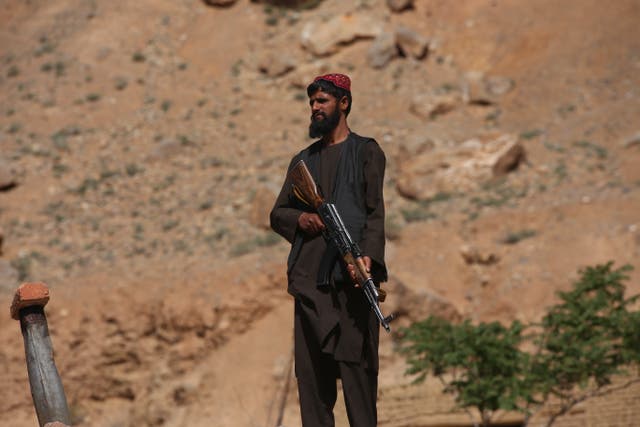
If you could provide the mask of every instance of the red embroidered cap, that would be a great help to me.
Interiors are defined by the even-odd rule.
[[[314,83],[319,80],[324,80],[330,82],[336,86],[350,92],[350,88],[351,82],[350,78],[347,75],[338,73],[330,73],[332,74],[327,74],[319,76],[314,79]]]

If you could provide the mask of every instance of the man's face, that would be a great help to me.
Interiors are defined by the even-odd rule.
[[[341,114],[338,101],[334,96],[320,90],[310,96],[309,101],[311,111],[311,115],[309,129],[309,136],[312,138],[322,137],[328,134],[336,128],[339,123]]]

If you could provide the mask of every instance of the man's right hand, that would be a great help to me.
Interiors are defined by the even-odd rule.
[[[314,213],[304,212],[298,217],[298,227],[306,234],[310,236],[314,236],[322,232],[325,227],[320,218],[318,214]]]

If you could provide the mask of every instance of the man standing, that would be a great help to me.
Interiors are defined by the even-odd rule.
[[[294,323],[295,363],[303,427],[334,427],[333,408],[337,397],[336,380],[341,378],[348,418],[352,427],[374,427],[377,423],[377,387],[379,324],[361,289],[356,287],[337,250],[322,234],[324,226],[319,216],[292,195],[291,182],[285,181],[271,214],[271,227],[292,244],[287,264],[288,291],[295,299]],[[316,78],[307,88],[311,112],[309,137],[319,139],[295,156],[289,166],[289,171],[300,159],[305,161],[325,200],[335,204],[350,234],[363,251],[365,263],[377,285],[387,279],[384,257],[384,212],[383,185],[386,157],[376,141],[353,133],[346,122],[352,103],[350,78],[342,74],[327,74]]]

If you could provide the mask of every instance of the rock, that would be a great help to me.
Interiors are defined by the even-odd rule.
[[[413,8],[414,0],[387,0],[387,6],[394,12],[400,12],[408,9]]]
[[[505,77],[496,76],[492,76],[487,79],[485,85],[486,91],[490,94],[496,96],[501,96],[507,93],[512,90],[515,85],[512,79]]]
[[[465,74],[464,95],[464,101],[468,103],[480,105],[491,105],[497,103],[500,97],[510,91],[514,86],[513,80],[505,77],[493,76],[488,78],[481,72],[477,71],[473,71]]]
[[[418,59],[422,59],[427,55],[429,47],[429,39],[414,31],[406,27],[401,26],[396,29],[395,33],[396,43],[404,55]]]
[[[396,39],[393,33],[388,32],[384,32],[378,35],[370,47],[367,54],[369,65],[373,68],[382,68],[395,57],[398,56],[398,50],[396,46]]]
[[[271,4],[278,7],[293,8],[300,8],[309,9],[318,6],[323,0],[250,0],[253,2],[260,3],[264,3]]]
[[[400,141],[397,153],[395,157],[396,162],[401,169],[404,162],[409,161],[416,156],[432,150],[436,147],[436,143],[428,136],[419,133],[407,135]]]
[[[524,148],[521,144],[517,143],[509,146],[499,153],[492,168],[493,176],[497,177],[505,175],[518,167],[526,158],[526,154]]]
[[[201,376],[196,374],[192,374],[188,376],[180,379],[178,384],[174,387],[173,394],[173,399],[176,405],[181,406],[190,404],[197,400],[198,394],[198,390],[200,389],[202,380]]]
[[[260,72],[272,78],[280,77],[295,69],[296,65],[295,59],[286,53],[277,52],[276,50],[271,50],[269,54],[264,55],[259,61],[258,68]]]
[[[439,115],[445,114],[455,109],[461,100],[460,94],[456,92],[445,92],[443,93],[433,92],[426,94],[417,94],[410,102],[410,111],[419,117],[429,120],[434,118]]]
[[[19,279],[19,275],[17,270],[11,265],[9,261],[0,258],[0,293],[13,293],[16,289],[18,285]]]
[[[250,206],[249,213],[249,220],[252,225],[266,230],[270,229],[270,212],[274,204],[277,195],[278,194],[271,189],[263,185],[257,189]]]
[[[9,190],[13,188],[17,185],[17,181],[14,170],[6,160],[0,159],[0,191],[4,191]]]
[[[384,31],[382,23],[367,15],[353,14],[348,13],[336,16],[325,22],[315,21],[310,22],[305,25],[302,31],[301,38],[301,43],[304,48],[316,56],[326,56],[335,53],[341,45],[351,43],[357,39],[368,38],[374,38]]]
[[[484,73],[479,71],[472,71],[465,74],[463,86],[463,101],[468,104],[485,105],[490,105],[494,103],[493,97],[489,96],[485,90]]]
[[[489,135],[472,139],[455,146],[442,146],[423,153],[407,153],[404,160],[400,165],[396,186],[398,191],[402,196],[413,199],[424,200],[431,198],[440,193],[462,193],[476,190],[484,183],[489,181],[497,174],[515,169],[512,158],[520,161],[525,157],[524,150],[520,145],[516,136],[509,134],[497,135]]]
[[[221,7],[227,7],[231,6],[237,2],[237,0],[204,0],[204,3],[210,6]]]
[[[406,27],[400,26],[393,32],[383,32],[378,35],[371,46],[368,52],[369,65],[374,68],[382,68],[395,57],[401,53],[406,56],[410,56],[417,59],[421,59],[425,57],[428,51],[429,45],[429,40],[425,37]]]
[[[291,86],[301,89],[305,89],[313,80],[316,76],[328,73],[332,68],[328,63],[322,60],[318,60],[308,64],[302,64],[294,69],[286,78]]]
[[[640,132],[639,132],[634,135],[630,137],[623,141],[623,146],[626,148],[630,148],[636,146],[640,146]]]
[[[466,264],[473,265],[473,264],[490,265],[497,263],[499,260],[499,256],[489,251],[480,251],[477,247],[470,245],[463,245],[460,249],[460,253],[464,260]]]
[[[381,306],[384,313],[393,313],[398,319],[399,325],[395,322],[391,324],[396,328],[405,324],[423,320],[431,315],[437,316],[452,321],[459,321],[462,317],[460,313],[452,302],[430,290],[424,289],[414,290],[408,285],[398,280],[397,278],[391,277],[389,284],[383,284],[383,289],[387,290],[387,299]]]
[[[164,139],[158,143],[158,144],[151,152],[148,157],[150,161],[159,160],[166,160],[174,156],[179,153],[182,149],[182,144],[176,140],[172,139]]]

